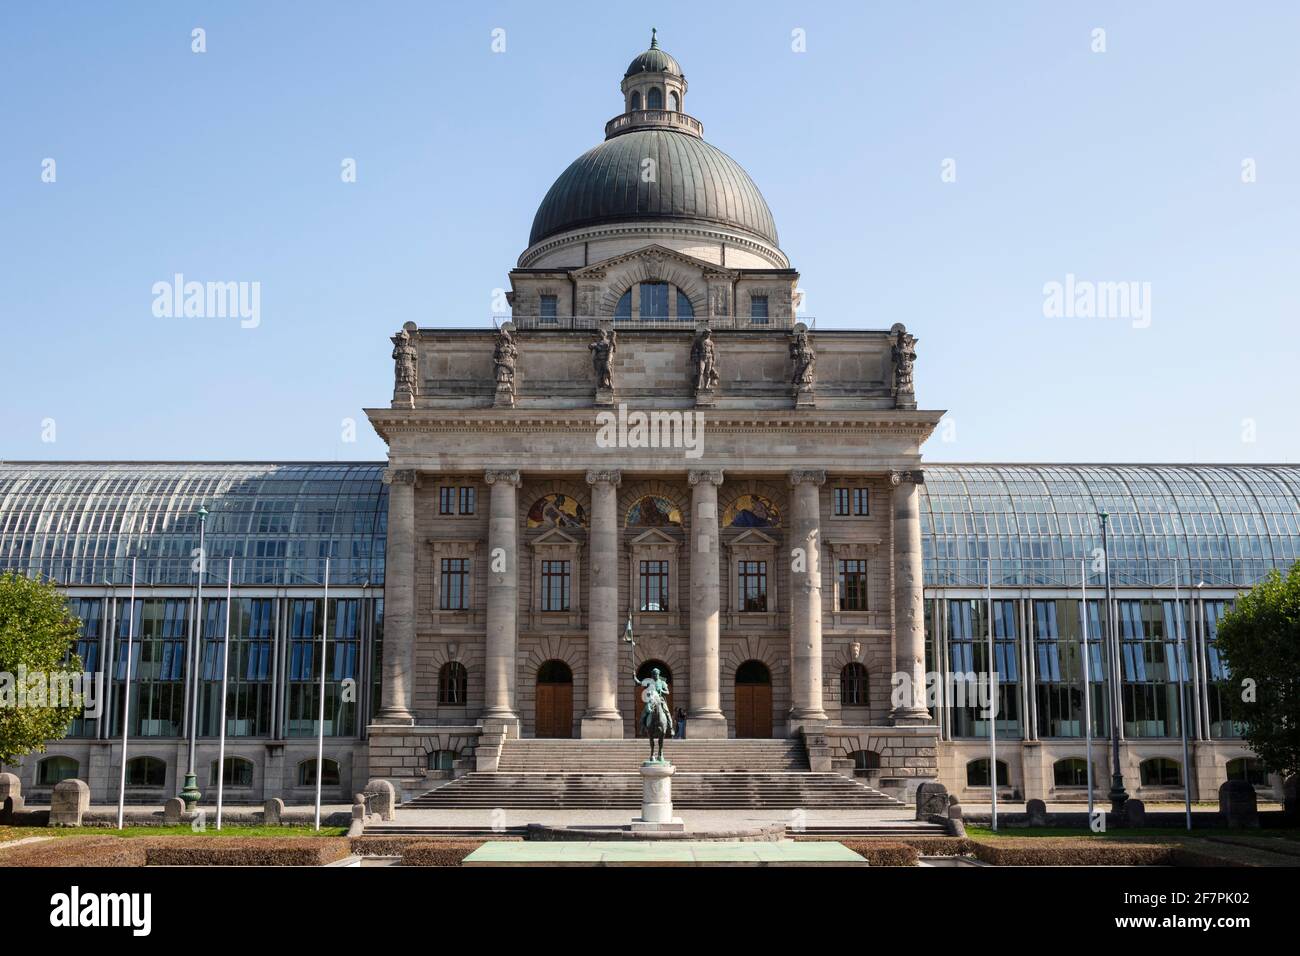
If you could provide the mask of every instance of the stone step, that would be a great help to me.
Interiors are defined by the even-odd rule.
[[[633,772],[647,756],[649,745],[645,739],[629,738],[617,740],[522,738],[504,741],[498,764],[498,772],[581,771]],[[674,740],[665,744],[665,754],[679,769],[689,771],[809,771],[808,757],[801,741],[796,739],[720,739]]]
[[[418,796],[402,805],[411,809],[497,807],[579,808],[584,807],[639,808],[643,783],[639,774],[586,772],[498,773],[473,773]],[[716,772],[696,773],[684,772],[673,776],[673,803],[683,808],[901,808],[901,802],[838,774],[802,772]]]

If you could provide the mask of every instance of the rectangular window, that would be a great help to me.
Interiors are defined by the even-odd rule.
[[[440,486],[439,503],[439,515],[449,515],[454,514],[454,500],[455,488],[448,486]]]
[[[852,488],[853,510],[854,516],[867,516],[869,513],[869,496],[868,489],[864,488]]]
[[[837,516],[848,516],[850,513],[850,489],[846,487],[838,487],[834,489],[834,514]]]
[[[568,611],[570,607],[570,560],[548,560],[542,562],[541,611]]]
[[[641,561],[639,574],[640,586],[640,610],[644,612],[668,611],[668,561]]]
[[[754,611],[761,612],[767,610],[767,561],[740,561],[739,566],[739,576],[740,610],[745,611]]]
[[[555,324],[558,322],[557,313],[557,297],[554,295],[541,295],[540,300],[539,315],[541,324]]]
[[[752,324],[768,324],[769,317],[768,298],[766,295],[757,295],[751,296],[750,303],[750,316]]]
[[[462,515],[471,515],[475,514],[476,502],[476,489],[472,486],[461,486],[459,489],[459,513]]]
[[[469,560],[464,558],[443,558],[441,562],[441,577],[440,610],[468,610],[469,574]]]
[[[867,611],[867,561],[859,559],[838,560],[839,610],[858,611]]]

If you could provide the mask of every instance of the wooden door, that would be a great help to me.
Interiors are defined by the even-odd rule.
[[[538,683],[536,689],[536,727],[535,732],[537,737],[562,738],[572,738],[572,683]]]
[[[741,738],[772,738],[772,690],[770,684],[747,684],[737,683],[735,687],[736,713],[736,737]]]

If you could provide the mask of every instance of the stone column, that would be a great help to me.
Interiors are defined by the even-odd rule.
[[[922,557],[918,484],[924,480],[920,471],[891,473],[893,509],[894,604],[895,620],[894,638],[896,682],[902,674],[910,686],[905,700],[890,713],[893,724],[930,724],[931,719],[925,704],[925,648]]]
[[[725,738],[728,734],[727,721],[720,708],[719,665],[720,644],[719,519],[717,504],[717,490],[723,479],[722,470],[691,470],[689,474],[692,496],[690,556],[689,661],[689,708],[686,732],[688,737]]]
[[[619,657],[621,633],[618,615],[618,521],[617,492],[622,477],[619,471],[593,471],[588,472],[586,478],[592,492],[588,549],[588,562],[590,569],[587,708],[581,722],[581,737],[622,739],[623,723],[617,707],[617,691],[620,676]]]
[[[375,722],[383,724],[413,724],[415,720],[412,708],[415,665],[415,575],[416,547],[415,518],[415,493],[417,471],[388,469],[383,478],[389,486],[389,497],[385,563],[384,606],[384,633],[381,674],[381,707]]]
[[[518,515],[518,488],[521,482],[519,470],[487,470],[484,481],[490,486],[490,510],[488,539],[485,638],[485,701],[484,720],[504,725],[507,736],[518,737],[518,718],[515,708],[515,681],[517,646],[518,580],[517,537]]]
[[[819,730],[828,719],[823,709],[822,664],[822,608],[820,552],[820,505],[819,488],[825,481],[826,473],[822,470],[791,471],[789,478],[792,490],[790,547],[803,553],[792,554],[791,595],[791,705],[789,729],[793,733],[796,729]]]

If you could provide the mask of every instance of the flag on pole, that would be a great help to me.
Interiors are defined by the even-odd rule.
[[[121,762],[120,773],[117,824],[119,830],[123,829],[124,819],[124,801],[126,781],[127,754],[129,734],[129,710],[131,683],[131,669],[133,649],[134,612],[135,604],[136,560],[133,556],[132,561],[130,599],[128,614],[128,637],[125,661],[125,672]]]

